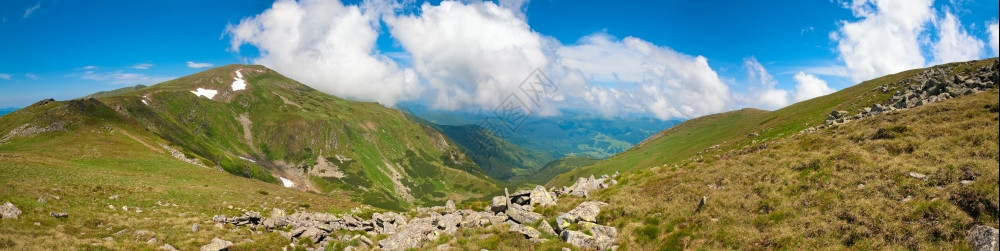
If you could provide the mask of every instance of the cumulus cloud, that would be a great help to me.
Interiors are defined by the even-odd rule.
[[[442,2],[436,6],[425,3],[421,7],[420,15],[400,16],[386,19],[390,32],[411,55],[414,69],[426,82],[433,107],[445,109],[456,109],[469,104],[484,107],[495,106],[520,84],[533,69],[546,66],[549,60],[542,49],[543,43],[541,36],[530,30],[527,24],[512,11],[490,2],[472,3]]]
[[[140,63],[142,64],[137,64],[131,67],[134,69],[136,69],[145,70],[151,68],[153,65],[154,64],[144,63]]]
[[[35,5],[26,9],[23,15],[22,19],[26,19],[32,15],[34,13],[40,9],[40,2]]]
[[[938,33],[938,40],[932,46],[932,50],[934,54],[934,63],[936,64],[977,59],[982,54],[984,47],[983,42],[967,33],[965,29],[961,26],[961,21],[954,15],[950,11],[946,11],[944,18],[935,22]]]
[[[794,97],[794,101],[797,102],[829,94],[835,91],[827,85],[827,82],[814,75],[799,71],[793,78],[797,83]]]
[[[837,49],[842,59],[851,73],[851,79],[858,82],[887,74],[924,66],[925,60],[921,52],[920,35],[926,29],[927,23],[933,19],[932,0],[856,0],[849,5],[855,17],[862,18],[855,22],[842,21],[839,30],[830,35],[837,43]]]
[[[204,68],[211,67],[214,65],[210,63],[199,62],[187,61],[186,63],[187,67],[192,68],[196,68],[194,69],[200,68]]]
[[[4,73],[0,73],[0,79],[6,80],[10,80],[11,79],[11,75]]]
[[[989,34],[989,38],[990,44],[992,51],[992,56],[995,57],[1000,56],[1000,25],[996,21],[987,24],[987,29]]]
[[[744,67],[747,71],[748,81],[748,88],[747,92],[740,95],[739,100],[741,104],[753,106],[766,109],[774,109],[783,107],[789,104],[789,91],[776,88],[777,82],[767,71],[761,63],[753,56],[744,58]]]
[[[239,24],[228,26],[226,31],[231,38],[231,50],[238,52],[241,45],[248,44],[256,47],[260,52],[260,57],[255,59],[255,63],[267,66],[322,91],[343,97],[380,102],[390,106],[420,91],[415,74],[411,69],[402,69],[387,57],[378,53],[375,46],[378,35],[376,13],[365,13],[356,5],[344,5],[338,1],[277,1],[269,9],[258,15],[241,20]]]

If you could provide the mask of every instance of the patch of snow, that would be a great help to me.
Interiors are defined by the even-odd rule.
[[[279,175],[279,178],[285,187],[290,187],[294,186],[294,184],[291,180],[285,179],[287,178],[281,177]]]
[[[148,106],[148,102],[147,101],[143,99],[142,102],[144,104]]]
[[[218,91],[210,89],[199,88],[198,87],[196,91],[190,91],[193,93],[197,96],[203,96],[209,99],[212,99],[218,92]]]
[[[232,90],[235,91],[242,90],[246,89],[246,85],[247,85],[246,81],[244,80],[240,70],[236,70],[235,73],[237,77],[233,79],[235,80],[232,84]]]
[[[256,163],[256,161],[251,159],[240,156],[239,157],[239,158],[244,160],[249,161],[253,163]]]

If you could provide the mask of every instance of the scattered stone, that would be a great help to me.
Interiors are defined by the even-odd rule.
[[[41,223],[37,222],[32,223],[36,226],[41,226]]]
[[[539,229],[542,233],[555,236],[557,234],[555,231],[548,222],[543,220],[538,227],[538,231]]]
[[[115,206],[114,208],[114,206],[109,204],[108,207],[110,209],[113,211],[117,210]]]
[[[506,212],[509,217],[514,221],[521,224],[532,224],[544,218],[544,216],[540,214],[524,209],[521,205],[515,204],[511,204]]]
[[[536,185],[536,186],[530,193],[530,205],[551,206],[556,205],[557,200],[554,194],[548,192],[544,187],[540,185]]]
[[[9,202],[6,202],[2,205],[0,205],[0,219],[17,219],[18,217],[22,212],[21,210],[16,207],[16,206]]]
[[[44,197],[39,197],[38,199],[38,203],[44,203],[42,204],[46,203],[46,199],[45,201]]]
[[[165,243],[165,244],[157,248],[160,250],[169,251],[180,251],[172,246],[172,245]]]
[[[974,251],[997,251],[1000,246],[998,246],[998,238],[1000,238],[1000,231],[995,228],[983,225],[979,225],[972,228],[969,232],[967,239],[968,243],[972,246]]]
[[[226,250],[233,245],[233,243],[229,241],[224,240],[217,238],[212,238],[214,239],[210,243],[200,247],[200,251],[217,251]]]
[[[111,200],[118,200],[119,196],[117,195],[113,195],[108,198]]]
[[[456,207],[453,200],[448,200],[446,203],[445,207],[447,211],[455,211],[456,209]]]
[[[920,173],[914,172],[910,172],[909,175],[910,176],[914,178],[926,181],[929,178],[925,175]]]
[[[497,213],[507,211],[508,205],[509,200],[507,196],[494,196],[491,203],[490,209],[492,212]]]
[[[520,224],[512,224],[508,231],[513,232],[520,233],[526,236],[527,238],[532,239],[536,239],[540,237],[541,233],[537,230],[533,228]]]
[[[195,233],[198,232],[199,228],[199,224],[198,223],[194,223],[191,228],[191,231]]]
[[[66,218],[68,217],[68,213],[64,212],[50,212],[50,216],[57,218]]]
[[[700,210],[704,207],[707,202],[707,196],[703,196],[700,201],[697,207],[695,212],[700,212]]]

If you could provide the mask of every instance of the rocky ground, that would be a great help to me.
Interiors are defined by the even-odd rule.
[[[588,193],[617,183],[615,176],[581,178],[572,186],[549,190],[542,186],[537,186],[532,190],[523,190],[494,197],[490,204],[481,211],[467,210],[458,210],[451,200],[444,206],[416,209],[404,214],[391,212],[373,213],[369,219],[363,219],[351,214],[336,215],[327,213],[297,212],[289,215],[282,209],[274,208],[268,217],[263,217],[260,212],[249,211],[239,216],[228,217],[217,215],[212,220],[218,223],[250,228],[256,231],[277,231],[290,240],[290,247],[303,246],[308,250],[323,250],[334,241],[356,240],[357,245],[346,249],[365,248],[376,248],[388,250],[403,250],[422,247],[425,243],[434,241],[445,235],[454,235],[463,228],[481,228],[498,225],[509,226],[508,231],[518,233],[530,241],[541,242],[544,236],[558,236],[562,241],[583,249],[610,250],[618,249],[614,242],[618,231],[613,227],[601,225],[596,221],[601,209],[606,203],[598,201],[584,201],[568,212],[559,214],[555,219],[555,226],[551,226],[542,214],[535,212],[536,207],[556,206],[558,198],[563,196],[588,197]],[[226,247],[224,240],[213,241],[202,250],[215,250],[219,247]],[[371,237],[380,235],[387,236],[376,242]],[[438,249],[448,249],[447,245],[440,245]]]

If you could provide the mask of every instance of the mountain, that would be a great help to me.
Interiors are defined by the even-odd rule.
[[[0,108],[0,116],[2,116],[11,112],[18,110],[20,108],[13,107],[10,107],[6,108]]]
[[[458,111],[434,111],[418,104],[406,104],[401,110],[413,115],[412,119],[436,128],[460,145],[489,176],[495,179],[517,183],[527,181],[544,184],[548,179],[540,179],[536,177],[551,177],[556,174],[571,170],[570,165],[560,164],[561,168],[549,169],[538,175],[546,165],[564,158],[571,158],[570,162],[577,163],[583,157],[591,159],[603,159],[623,151],[659,131],[679,123],[677,120],[663,121],[651,118],[635,117],[611,119],[595,117],[580,113],[568,112],[552,117],[535,117],[527,120],[515,130],[504,129],[499,135],[480,126],[481,114]]]
[[[549,184],[565,184],[591,174],[622,172],[616,186],[590,194],[592,199],[606,202],[598,221],[618,228],[617,244],[628,249],[739,249],[749,247],[768,249],[969,249],[970,230],[982,225],[996,228],[1000,207],[998,181],[1000,142],[998,75],[1000,65],[996,58],[911,70],[867,81],[833,94],[798,103],[777,111],[746,109],[692,119],[655,135],[627,152],[552,179]]]
[[[462,200],[480,197],[499,190],[498,185],[483,174],[482,170],[446,137],[432,128],[412,122],[401,112],[373,103],[352,102],[322,93],[261,66],[228,65],[144,88],[122,89],[87,98],[65,101],[46,100],[0,118],[0,143],[8,152],[31,152],[41,150],[48,144],[58,142],[89,149],[88,154],[107,156],[105,152],[117,150],[89,146],[87,142],[68,140],[69,135],[91,134],[128,136],[145,145],[133,151],[170,155],[193,165],[222,170],[231,174],[318,193],[348,197],[365,204],[398,210],[418,205],[443,204],[447,199]]]
[[[84,98],[100,98],[114,96],[123,94],[144,88],[148,87],[147,86],[139,84],[138,85],[126,87],[108,91],[102,91],[91,94],[83,97]]]

